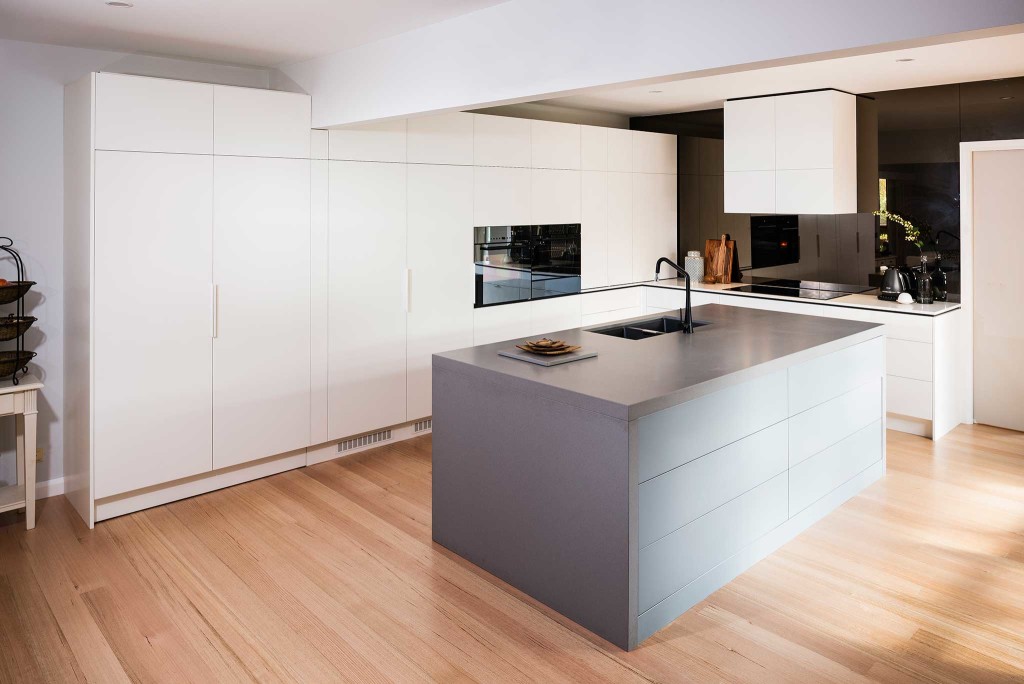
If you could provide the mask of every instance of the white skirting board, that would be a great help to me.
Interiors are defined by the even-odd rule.
[[[64,477],[43,481],[37,481],[36,488],[36,499],[38,500],[60,495],[64,494]]]
[[[430,433],[430,428],[416,430],[417,426],[429,425],[428,418],[389,428],[391,438],[342,452],[337,451],[340,440],[279,455],[210,473],[95,501],[95,520],[101,521],[159,505],[209,492],[293,469],[326,461]],[[61,489],[45,495],[50,496],[63,492],[63,480],[59,480]],[[40,486],[59,482],[54,480],[39,484]]]

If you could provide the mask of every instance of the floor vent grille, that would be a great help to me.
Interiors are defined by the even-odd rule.
[[[389,429],[345,440],[338,443],[338,452],[343,452],[389,440],[392,438],[392,431]]]
[[[414,433],[422,432],[423,431],[432,429],[432,419],[428,418],[420,421],[417,421],[414,426]]]

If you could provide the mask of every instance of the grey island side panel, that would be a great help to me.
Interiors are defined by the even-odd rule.
[[[434,358],[433,388],[432,540],[521,590],[561,614],[624,649],[636,644],[635,576],[635,486],[632,487],[628,422],[505,387],[492,379],[483,379],[439,366]]]
[[[591,332],[613,324],[560,331],[547,334],[598,353],[597,357],[554,368],[537,367],[499,356],[497,351],[514,346],[515,340],[451,351],[434,356],[434,366],[501,381],[502,386],[624,420],[631,420],[869,339],[878,333],[879,324],[710,304],[693,308],[694,318],[711,322],[690,335],[675,333],[644,340],[626,340]],[[657,316],[651,315],[627,319],[634,322]]]

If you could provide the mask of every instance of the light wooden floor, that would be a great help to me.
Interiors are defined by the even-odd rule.
[[[1024,681],[1024,434],[964,425],[939,443],[890,432],[888,476],[663,630],[633,653],[626,653],[590,635],[430,542],[430,437],[272,477],[102,523],[89,532],[62,497],[41,501],[38,528],[28,533],[14,512],[0,517],[0,681],[279,681],[539,681],[822,682],[885,681],[985,682]]]

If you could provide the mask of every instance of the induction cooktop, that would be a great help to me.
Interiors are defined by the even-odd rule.
[[[871,292],[874,288],[858,285],[829,283],[814,281],[787,279],[777,279],[756,277],[752,279],[753,284],[728,288],[729,291],[733,291],[774,296],[818,300],[828,300],[852,294]]]

